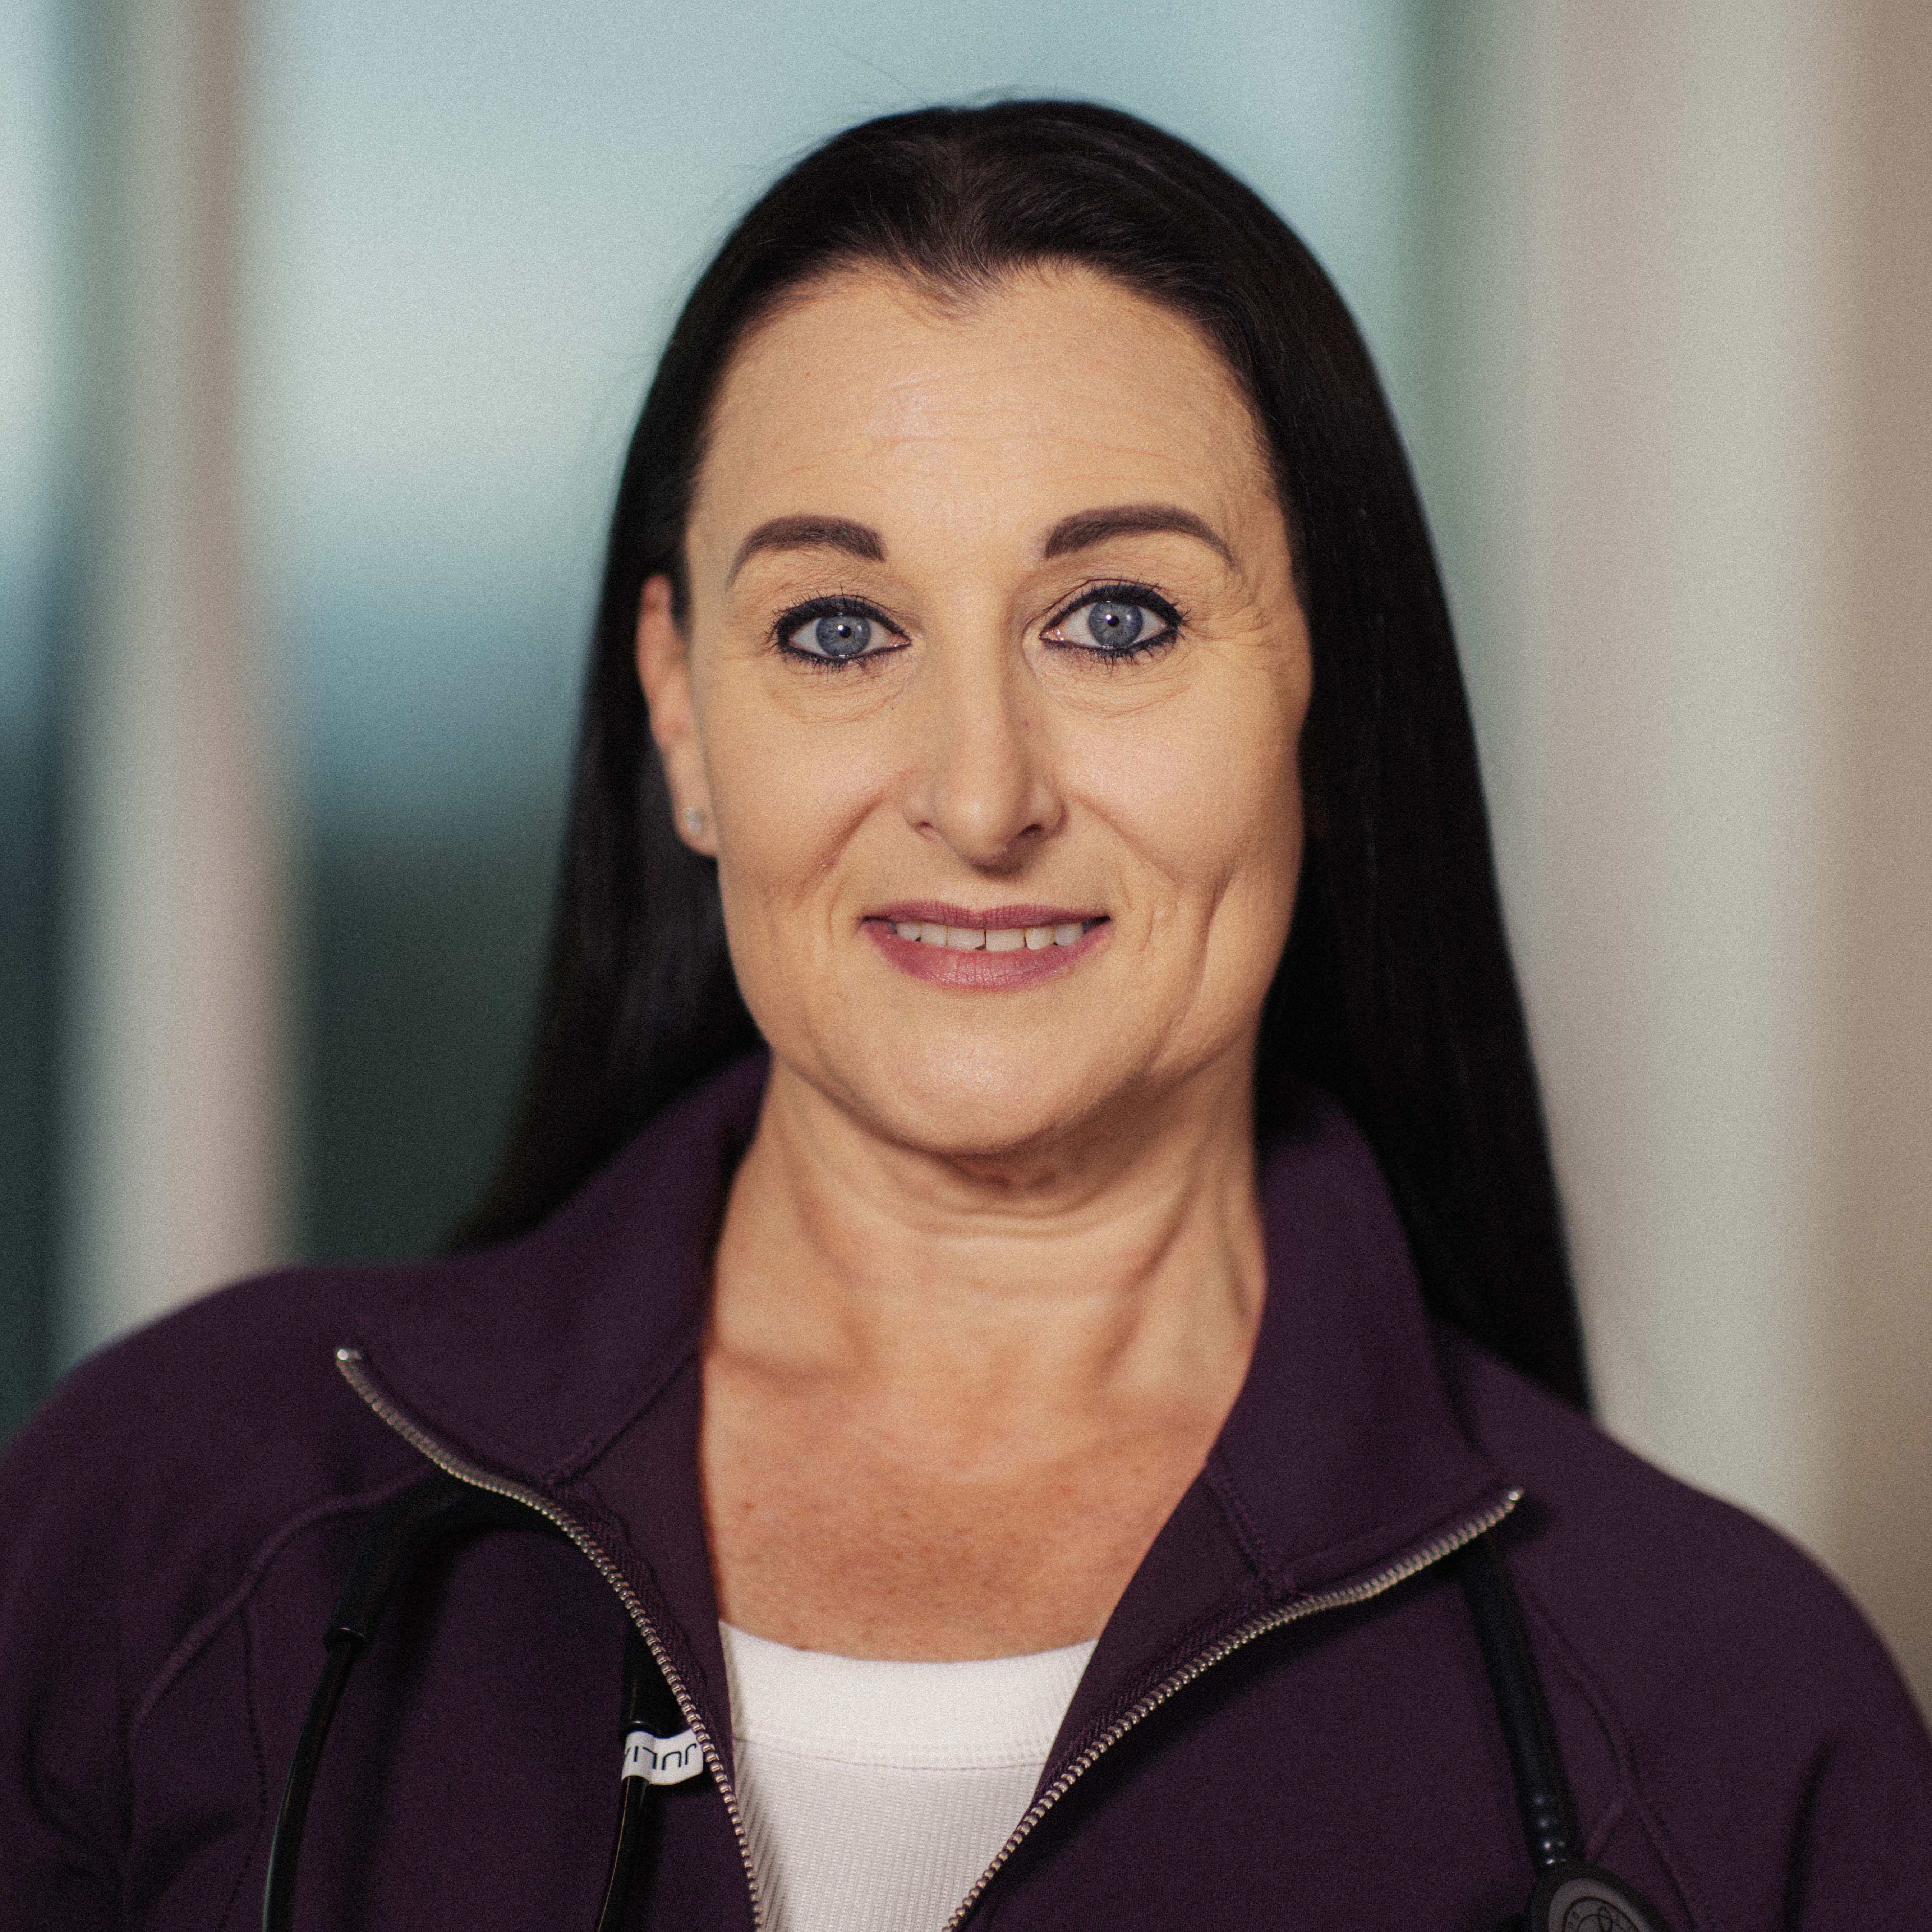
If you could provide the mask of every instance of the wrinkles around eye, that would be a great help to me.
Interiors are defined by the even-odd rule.
[[[773,644],[785,656],[816,666],[837,668],[874,661],[902,649],[908,640],[878,607],[862,598],[840,596],[809,600],[787,610],[776,620],[772,633]],[[825,648],[818,634],[826,625],[856,628],[862,634],[857,648],[848,651]]]
[[[1050,646],[1088,658],[1120,662],[1147,656],[1176,641],[1185,623],[1184,615],[1166,598],[1146,585],[1124,580],[1086,585],[1040,629],[1040,640]],[[788,660],[816,669],[870,664],[898,653],[914,640],[868,598],[839,593],[811,598],[789,607],[776,619],[769,633],[771,646]],[[1142,620],[1120,642],[1080,634],[1082,615],[1109,603],[1139,613]],[[826,648],[821,628],[829,620],[838,626],[857,626],[865,634],[857,648],[847,651]]]
[[[1042,641],[1057,647],[1081,652],[1090,656],[1118,661],[1138,657],[1170,644],[1179,637],[1184,622],[1182,614],[1168,600],[1147,586],[1125,580],[1088,586],[1042,630]],[[1144,620],[1126,640],[1118,643],[1080,634],[1082,616],[1106,604],[1115,604],[1142,613]]]

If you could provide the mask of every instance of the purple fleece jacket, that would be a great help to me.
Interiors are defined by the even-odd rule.
[[[728,1702],[697,1484],[698,1355],[709,1246],[764,1078],[758,1060],[735,1067],[668,1112],[543,1228],[496,1250],[394,1269],[296,1269],[215,1294],[98,1355],[71,1378],[0,1463],[0,1926],[211,1931],[258,1924],[269,1831],[344,1571],[372,1514],[440,1460],[539,1496],[584,1542],[491,1533],[411,1579],[348,1690],[316,1786],[302,1868],[302,1925],[515,1932],[594,1923],[615,1819],[620,1672],[628,1598],[658,1638],[705,1738],[708,1772],[657,1794],[652,1872],[631,1903],[633,1928],[752,1928],[759,1918],[735,1822]],[[1252,1371],[1211,1455],[1130,1584],[1076,1691],[1030,1814],[962,1916],[978,1928],[1490,1928],[1522,1904],[1531,1877],[1503,1740],[1448,1548],[1494,1517],[1539,1660],[1588,1852],[1648,1896],[1680,1932],[1932,1926],[1932,1744],[1880,1643],[1836,1588],[1775,1533],[1658,1474],[1423,1312],[1406,1244],[1372,1155],[1336,1110],[1320,1104],[1264,1164],[1269,1292]]]

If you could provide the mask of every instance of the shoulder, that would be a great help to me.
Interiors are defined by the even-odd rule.
[[[116,1699],[131,1708],[186,1633],[220,1610],[280,1536],[305,1515],[353,1505],[406,1473],[408,1452],[366,1412],[336,1369],[334,1352],[353,1306],[376,1285],[374,1270],[316,1269],[283,1270],[215,1292],[106,1348],[74,1370],[0,1456],[0,1640],[13,1655],[36,1655],[32,1634],[86,1628],[97,1636],[85,1649],[104,1672],[111,1658]]]
[[[103,1350],[74,1372],[0,1456],[0,1759],[14,1768],[0,1784],[0,1900],[40,1900],[47,1923],[116,1923],[123,1879],[115,1848],[126,1840],[133,1752],[146,1714],[233,1626],[263,1577],[304,1531],[373,1503],[410,1477],[408,1452],[360,1404],[334,1367],[338,1328],[371,1281],[364,1271],[297,1270],[248,1281],[210,1295]]]
[[[335,1487],[355,1475],[347,1427],[359,1405],[335,1368],[334,1351],[368,1296],[382,1292],[386,1274],[400,1280],[430,1271],[428,1268],[387,1270],[297,1268],[253,1278],[210,1293],[106,1347],[76,1367],[22,1429],[0,1464],[0,1480],[15,1496],[115,1497],[162,1514],[215,1507],[239,1523],[307,1489]]]
[[[581,1409],[616,1352],[653,1362],[668,1354],[701,1312],[704,1242],[722,1170],[748,1131],[764,1080],[761,1056],[734,1065],[666,1109],[537,1228],[501,1245],[414,1263],[386,1266],[296,1268],[257,1276],[210,1294],[105,1348],[75,1370],[0,1457],[0,1578],[30,1538],[66,1556],[90,1545],[139,1564],[148,1578],[178,1548],[229,1567],[296,1510],[370,1491],[418,1464],[412,1451],[374,1415],[340,1373],[336,1351],[377,1334],[422,1382],[451,1382],[450,1406],[511,1407],[520,1392],[540,1413]],[[634,1347],[616,1352],[603,1344],[619,1334]],[[656,1328],[632,1334],[646,1315]]]
[[[1462,1338],[1444,1334],[1439,1347],[1454,1401],[1478,1445],[1526,1492],[1520,1562],[1532,1594],[1546,1596],[1564,1622],[1588,1625],[1593,1636],[1611,1640],[1627,1632],[1632,1664],[1657,1661],[1657,1626],[1666,1623],[1680,1634],[1670,1650],[1691,1652],[1717,1642],[1772,1660],[1803,1659],[1809,1638],[1828,1634],[1842,1642],[1852,1673],[1892,1666],[1862,1616],[1824,1569],[1781,1533],[1747,1513],[1670,1476],[1616,1442],[1600,1427]]]
[[[1771,1526],[1665,1474],[1472,1344],[1443,1331],[1438,1348],[1452,1398],[1478,1444],[1526,1494],[1505,1546],[1545,1666],[1567,1676],[1613,1742],[1626,1776],[1687,1870],[1716,1885],[1746,1844],[1787,1861],[1794,1890],[1850,1886],[1876,1904],[1892,1898],[1887,1871],[1909,1861],[1914,1880],[1932,1879],[1932,1742],[1882,1643],[1848,1596],[1817,1562]]]

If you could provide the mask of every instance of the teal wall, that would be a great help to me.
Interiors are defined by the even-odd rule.
[[[68,566],[77,466],[64,438],[74,374],[63,328],[79,212],[66,181],[75,114],[67,10],[56,0],[10,0],[0,11],[0,1442],[26,1413],[50,1373],[57,1175],[58,990],[58,641],[72,614],[75,587]]]

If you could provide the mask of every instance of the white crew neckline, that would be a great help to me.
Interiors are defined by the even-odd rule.
[[[721,1623],[736,1738],[761,1748],[821,1760],[911,1770],[964,1770],[1040,1766],[1046,1758],[1094,1646],[1090,1641],[1043,1652],[955,1663],[858,1659],[788,1646]]]

